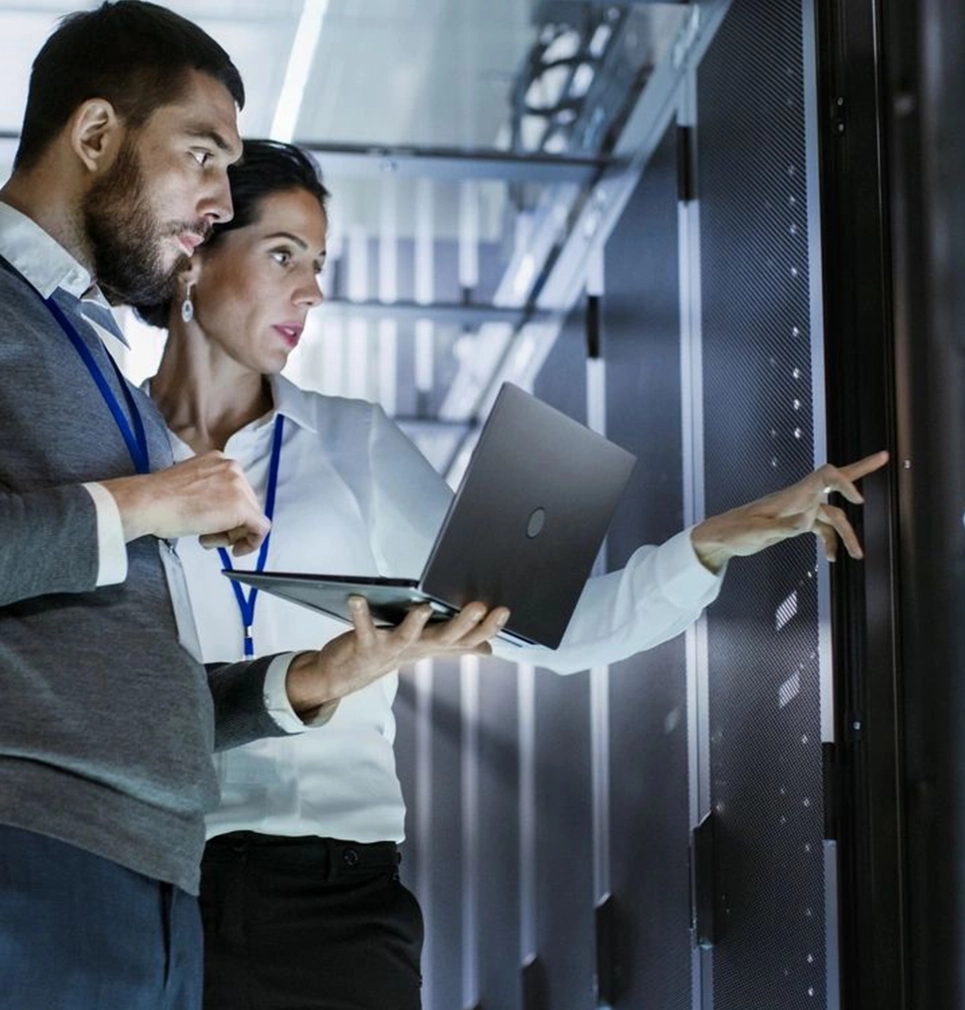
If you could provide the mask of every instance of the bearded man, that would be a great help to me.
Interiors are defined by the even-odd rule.
[[[250,552],[262,542],[270,526],[238,464],[213,451],[174,465],[164,422],[148,398],[122,378],[107,348],[122,337],[109,305],[162,302],[173,294],[174,279],[213,226],[232,217],[227,167],[242,151],[235,118],[245,98],[241,78],[225,51],[194,24],[155,4],[123,0],[65,18],[35,59],[15,171],[0,193],[0,560],[0,982],[5,1010],[193,1010],[200,1005],[202,945],[196,899],[205,810],[218,800],[211,749],[323,725],[340,697],[398,666],[404,650],[420,640],[429,612],[415,614],[398,629],[347,633],[323,651],[281,655],[205,669],[201,664],[175,538],[199,534],[205,544]],[[478,627],[465,651],[486,651]]]

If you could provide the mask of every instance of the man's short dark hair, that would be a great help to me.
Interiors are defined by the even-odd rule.
[[[126,124],[136,129],[144,124],[156,108],[177,102],[187,89],[190,70],[204,71],[225,86],[241,109],[245,99],[242,78],[225,50],[198,26],[162,6],[140,0],[105,2],[98,9],[67,15],[39,52],[33,64],[24,121],[14,168],[31,169],[80,105],[93,98],[109,100]]]
[[[250,139],[244,141],[241,158],[227,168],[234,214],[230,220],[216,223],[204,248],[216,246],[224,234],[245,227],[258,220],[262,202],[268,196],[283,192],[306,191],[317,199],[321,208],[325,211],[330,194],[322,181],[319,166],[311,155],[294,145],[270,140]],[[156,306],[137,306],[137,312],[147,323],[166,329],[171,303]]]

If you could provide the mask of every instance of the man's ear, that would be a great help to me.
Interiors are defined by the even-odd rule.
[[[101,172],[111,164],[120,146],[124,131],[123,125],[112,104],[105,99],[95,98],[86,101],[77,108],[71,118],[69,137],[72,150],[90,172]]]

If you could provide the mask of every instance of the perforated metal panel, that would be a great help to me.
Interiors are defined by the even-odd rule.
[[[536,670],[535,792],[536,834],[535,871],[535,951],[540,963],[542,1006],[550,1010],[582,1010],[593,1005],[594,938],[593,917],[593,856],[588,673],[561,677],[544,670]],[[579,420],[586,420],[584,325],[581,313],[576,311],[565,326],[535,384],[536,395]]]
[[[478,930],[479,992],[482,1006],[494,1010],[520,1010],[522,996],[519,974],[521,955],[520,923],[519,808],[518,672],[514,664],[488,658],[481,664],[479,750],[479,825],[483,841],[479,851],[479,911]]]
[[[687,691],[683,638],[613,666],[610,676],[611,889],[618,908],[619,1006],[681,1010],[691,1007]],[[608,391],[607,435],[638,455],[638,466],[608,536],[609,568],[619,568],[641,543],[660,543],[682,527],[680,336],[676,146],[673,125],[646,169],[638,187],[606,247],[603,342]]]
[[[763,4],[736,1],[701,65],[698,80],[698,187],[700,202],[707,513],[714,513],[793,481],[813,468],[813,441],[802,9],[799,2],[776,0]],[[825,1005],[825,914],[821,742],[821,708],[815,543],[810,538],[797,540],[751,560],[734,561],[722,599],[712,608],[709,624],[711,793],[718,824],[717,894],[720,937],[713,954],[713,1005],[720,1010],[804,1010]]]
[[[461,1006],[463,993],[461,969],[466,939],[463,933],[462,903],[452,898],[462,893],[464,852],[462,835],[461,776],[462,734],[460,686],[458,661],[436,659],[433,663],[433,681],[431,735],[431,819],[429,857],[423,859],[420,869],[427,939],[427,954],[422,965],[426,989],[430,996],[429,1005],[436,1008]]]

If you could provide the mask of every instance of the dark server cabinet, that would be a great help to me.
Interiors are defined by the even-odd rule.
[[[535,844],[533,929],[534,947],[527,955],[537,957],[529,973],[530,1003],[524,1010],[546,1009],[576,1010],[594,1003],[593,862],[589,677],[585,672],[563,678],[539,669],[534,676],[534,824]],[[581,312],[575,312],[563,329],[534,386],[535,395],[586,423],[585,328]]]
[[[687,1010],[692,1006],[688,701],[685,641],[682,637],[610,668],[610,875],[615,935],[611,956],[617,1005]],[[669,126],[606,248],[603,341],[607,373],[607,435],[637,454],[639,464],[607,538],[609,567],[620,567],[640,543],[660,543],[684,527],[683,497],[678,179],[678,127]],[[643,221],[647,241],[640,241]]]
[[[796,479],[814,468],[816,437],[823,457],[823,431],[814,431],[823,398],[813,379],[816,333],[812,305],[820,274],[812,272],[809,204],[804,19],[800,2],[775,0],[765,5],[735,3],[698,70],[696,139],[700,229],[706,509],[712,515]],[[824,846],[823,754],[831,726],[822,731],[822,677],[827,677],[820,639],[820,583],[828,574],[818,566],[814,538],[798,538],[754,558],[735,562],[726,587],[708,617],[710,800],[715,829],[717,942],[712,965],[713,1007],[726,1010],[762,1007],[787,1010],[836,1005],[837,993],[827,991],[826,941],[835,898],[825,890],[835,855]]]
[[[400,767],[410,795],[410,874],[427,905],[426,1010],[589,1010],[600,1005],[650,1010],[806,1010],[841,1007],[838,888],[841,859],[833,795],[843,713],[836,711],[832,640],[832,579],[813,538],[800,538],[753,558],[733,561],[721,597],[687,635],[606,669],[565,677],[483,661],[477,670],[441,671],[406,687],[400,702]],[[638,455],[640,463],[608,537],[606,563],[618,568],[640,542],[658,543],[692,521],[785,486],[826,458],[825,295],[818,146],[833,126],[819,82],[818,32],[813,0],[733,0],[712,40],[681,77],[673,115],[662,127],[637,185],[603,247],[603,289],[581,297],[535,382],[535,393],[582,421],[588,416],[587,354],[602,354],[606,433]],[[588,314],[602,323],[599,347],[587,342]]]

